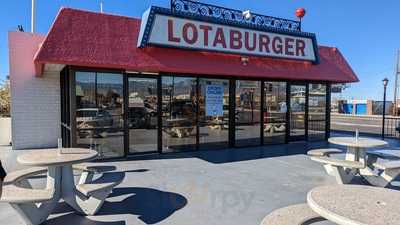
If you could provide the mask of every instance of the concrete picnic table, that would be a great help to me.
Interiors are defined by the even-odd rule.
[[[347,147],[346,160],[355,161],[361,161],[365,159],[366,155],[366,150],[369,148],[386,146],[388,143],[385,141],[377,139],[360,137],[357,139],[354,137],[333,137],[328,139],[328,142],[332,144],[340,145],[345,146]]]
[[[63,148],[61,154],[59,149],[47,149],[37,150],[21,155],[17,158],[17,162],[26,166],[33,166],[46,167],[48,168],[47,183],[47,188],[54,188],[54,196],[50,204],[46,208],[42,209],[42,214],[47,217],[54,209],[59,200],[62,199],[73,208],[80,213],[84,214],[84,211],[81,207],[78,201],[76,188],[74,180],[72,165],[93,160],[97,157],[98,153],[94,150],[78,148]]]
[[[177,137],[181,138],[189,136],[191,131],[194,129],[193,126],[185,126],[184,123],[186,123],[190,121],[189,119],[185,118],[171,118],[166,120],[166,122],[170,124],[169,127],[169,132],[166,132],[173,136],[177,136]]]
[[[370,183],[373,184],[376,179],[376,175],[370,167],[372,165],[367,165],[367,150],[370,148],[387,146],[388,144],[387,142],[382,140],[372,138],[358,137],[360,138],[352,137],[333,137],[328,139],[328,143],[339,145],[346,146],[347,150],[345,159],[349,161],[361,162],[364,166],[363,168],[349,169],[346,173],[341,176],[346,180],[350,181],[357,174],[361,175],[364,178]]]
[[[333,185],[331,186],[322,186],[312,189],[307,196],[307,203],[311,209],[326,219],[338,224],[343,225],[398,225],[400,220],[400,209],[399,205],[400,201],[400,191],[383,188],[360,185]]]

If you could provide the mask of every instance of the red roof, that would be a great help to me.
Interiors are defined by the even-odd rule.
[[[39,73],[42,69],[44,64],[48,63],[116,69],[121,69],[129,71],[182,73],[216,75],[221,76],[238,76],[270,78],[297,80],[318,80],[336,82],[355,82],[359,80],[349,65],[337,48],[319,46],[320,62],[317,66],[308,62],[260,57],[250,57],[249,62],[246,66],[241,63],[240,56],[221,53],[154,47],[148,46],[142,49],[136,47],[140,26],[140,19],[114,15],[97,13],[67,8],[62,8],[35,58],[35,63]]]

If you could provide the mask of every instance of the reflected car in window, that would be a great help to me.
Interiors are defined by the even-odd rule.
[[[77,127],[79,131],[79,135],[82,137],[86,136],[90,134],[95,130],[94,134],[96,134],[102,132],[102,130],[107,129],[112,127],[114,122],[112,116],[109,112],[102,109],[94,108],[82,108],[84,109],[79,109],[76,111],[76,115]]]

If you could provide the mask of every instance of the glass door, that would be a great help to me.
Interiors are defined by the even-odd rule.
[[[236,93],[235,99],[236,103],[235,114],[235,146],[239,147],[244,146],[260,145],[261,141],[260,137],[261,115],[261,81],[240,80],[236,80]]]
[[[162,79],[162,144],[162,151],[165,152],[188,151],[196,150],[197,140],[197,78],[193,77],[163,76]]]
[[[290,87],[290,107],[289,111],[290,115],[290,140],[293,141],[305,140],[306,134],[306,94],[307,88],[305,84],[291,84]]]
[[[201,78],[199,80],[199,124],[198,122],[199,130],[199,148],[205,150],[227,148],[229,143],[229,80]]]
[[[157,151],[158,135],[158,115],[157,104],[158,100],[157,91],[157,78],[128,77],[128,116],[129,138],[129,153],[136,153],[153,152]]]

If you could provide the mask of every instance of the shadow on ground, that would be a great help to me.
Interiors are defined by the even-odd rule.
[[[97,215],[110,215],[127,214],[138,215],[138,218],[147,224],[155,224],[167,218],[175,212],[181,209],[187,204],[187,199],[183,196],[179,194],[170,192],[166,192],[150,188],[133,187],[119,188],[114,189],[111,197],[126,195],[130,196],[119,202],[111,202],[107,201]]]
[[[95,215],[99,216],[132,214],[136,216],[146,224],[155,224],[160,222],[172,215],[175,212],[183,208],[187,203],[187,199],[183,196],[179,194],[170,192],[166,192],[150,188],[132,187],[125,187],[123,188],[115,188],[109,198],[127,195],[127,197],[121,201],[114,202],[106,201],[99,212]],[[68,224],[82,224],[111,225],[122,225],[126,223],[120,221],[114,222],[100,222],[92,221],[83,216],[80,216],[73,213],[74,211],[69,205],[63,202],[57,208],[53,213],[55,214],[70,213],[50,220],[45,224],[66,224],[62,222],[68,221]]]
[[[269,145],[252,147],[238,148],[228,148],[216,150],[208,150],[185,152],[174,152],[163,154],[153,154],[141,155],[133,156],[123,160],[125,161],[130,160],[134,161],[139,160],[171,159],[184,158],[198,158],[204,160],[208,162],[217,164],[259,159],[266,158],[285,156],[290,155],[305,154],[309,149],[315,148],[324,147],[328,146],[328,143],[324,141],[320,142],[296,142],[288,144],[274,145]]]

